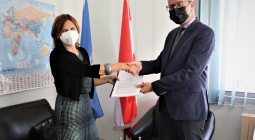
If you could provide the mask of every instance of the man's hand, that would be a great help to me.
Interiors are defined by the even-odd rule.
[[[139,61],[135,61],[127,63],[129,66],[134,65],[137,67],[138,71],[138,74],[142,69],[142,63]],[[132,73],[128,70],[125,71],[130,73]]]
[[[153,91],[151,83],[148,82],[146,83],[143,82],[142,84],[136,86],[137,88],[141,88],[140,93],[141,91],[144,95],[145,94],[149,92]]]
[[[127,69],[125,71],[132,74],[134,76],[139,73],[139,71],[136,65],[131,65],[125,64],[127,65]]]

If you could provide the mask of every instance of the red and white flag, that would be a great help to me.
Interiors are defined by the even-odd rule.
[[[136,96],[132,96],[134,97],[125,97],[115,98],[114,118],[113,123],[113,128],[114,130],[118,130],[127,129],[131,127],[131,123],[134,118],[136,117],[137,113],[137,105]],[[133,43],[132,36],[131,20],[129,2],[128,0],[124,0],[123,13],[122,22],[121,37],[120,41],[119,58],[119,62],[131,62],[135,60],[135,56]]]

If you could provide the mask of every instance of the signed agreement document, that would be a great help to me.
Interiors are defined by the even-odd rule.
[[[142,84],[142,82],[143,76],[136,75],[134,76],[131,74],[124,71],[119,71],[118,76],[120,80],[121,81],[116,81],[115,85],[114,86],[111,94],[110,97],[122,97],[135,96],[139,95],[140,91],[141,88],[137,88],[136,85]]]

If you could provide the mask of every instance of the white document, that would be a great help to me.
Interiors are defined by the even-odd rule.
[[[115,85],[114,86],[111,94],[110,97],[124,97],[135,96],[139,95],[140,91],[141,88],[137,88],[136,85],[142,84],[142,82],[143,76],[136,75],[134,76],[131,74],[124,71],[119,71],[118,76],[120,80],[121,81],[116,81]]]

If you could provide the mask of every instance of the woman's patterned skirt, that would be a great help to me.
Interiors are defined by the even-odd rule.
[[[56,110],[55,115],[56,124],[57,132],[56,130],[58,140],[99,140],[99,138],[96,126],[95,121],[92,110],[89,94],[82,94],[81,93],[79,102],[71,99],[68,97],[64,97],[58,94],[56,99],[55,112]]]

